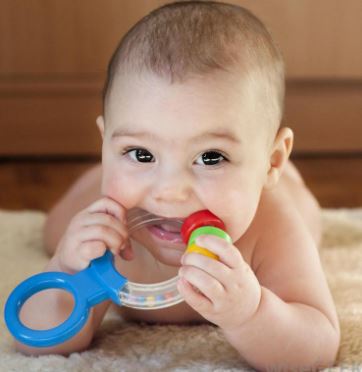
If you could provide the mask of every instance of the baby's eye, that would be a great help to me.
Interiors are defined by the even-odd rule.
[[[123,154],[128,154],[133,161],[144,163],[152,162],[153,156],[150,152],[144,149],[140,148],[132,148],[134,149],[129,149],[123,152]]]
[[[216,151],[206,151],[197,159],[196,163],[200,165],[214,166],[220,163],[224,160],[226,161],[227,159],[220,153]],[[203,163],[202,164],[198,163],[200,158]]]

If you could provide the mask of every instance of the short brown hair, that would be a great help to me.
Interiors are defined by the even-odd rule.
[[[179,1],[164,5],[154,10],[135,24],[121,40],[112,56],[108,66],[106,79],[103,91],[103,110],[105,115],[106,101],[117,73],[150,71],[173,82],[182,82],[195,75],[202,75],[217,70],[223,70],[228,71],[238,69],[249,73],[253,71],[257,72],[264,82],[263,93],[272,106],[274,127],[279,125],[283,115],[284,97],[284,66],[282,57],[279,49],[273,40],[269,32],[260,20],[248,10],[240,6],[211,1]]]

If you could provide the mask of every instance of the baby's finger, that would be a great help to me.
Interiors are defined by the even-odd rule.
[[[129,239],[128,238],[124,246],[124,247],[120,252],[120,256],[124,259],[128,261],[132,260],[134,257],[133,249],[131,243]]]
[[[223,286],[218,280],[214,278],[204,271],[192,266],[184,266],[179,271],[179,277],[183,278],[191,284],[213,303],[215,304],[218,298],[221,298],[225,291]]]
[[[83,226],[90,226],[98,224],[108,226],[114,229],[123,237],[124,243],[120,247],[120,256],[126,260],[132,260],[133,256],[132,252],[133,252],[131,245],[129,243],[128,237],[129,235],[127,227],[121,222],[117,219],[111,215],[103,212],[96,212],[94,213],[88,213],[88,215],[84,217]]]
[[[87,226],[98,225],[103,225],[111,227],[126,239],[128,236],[128,231],[125,225],[112,215],[104,213],[105,212],[95,212],[93,213],[88,213],[85,217],[84,215],[82,226],[87,227]]]
[[[218,256],[221,262],[231,268],[237,268],[241,266],[245,262],[240,252],[232,243],[228,242],[220,237],[212,235],[201,235],[196,238],[195,243],[199,246],[207,249],[211,252]]]
[[[190,283],[185,279],[181,277],[178,282],[177,285],[179,292],[186,302],[194,309],[199,312],[206,311],[212,307],[212,302],[205,296],[200,292]]]
[[[99,257],[103,256],[107,248],[103,241],[86,241],[81,244],[79,248],[79,252],[81,257],[84,261],[88,261],[88,262]]]
[[[113,229],[108,226],[100,225],[91,225],[80,230],[78,237],[81,243],[88,241],[96,240],[104,242],[107,247],[111,250],[113,254],[118,255],[121,249],[121,246],[125,243],[126,239]]]
[[[126,210],[124,207],[114,200],[110,198],[105,196],[92,204],[87,208],[87,211],[91,213],[101,212],[109,214],[113,216],[121,221],[126,224],[127,220],[126,219]]]
[[[191,252],[189,253],[185,253],[182,259],[182,263],[183,267],[186,266],[192,266],[200,269],[204,271],[210,275],[223,285],[225,291],[230,283],[230,275],[233,271],[227,266],[219,261],[195,252]]]

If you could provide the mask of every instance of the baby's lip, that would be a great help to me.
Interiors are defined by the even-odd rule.
[[[164,230],[175,233],[180,233],[181,231],[181,224],[170,223],[167,221],[162,221],[161,223],[157,223],[154,225],[159,226]]]
[[[139,224],[143,221],[148,222],[148,224],[151,224],[160,226],[164,225],[165,229],[169,231],[175,229],[171,227],[167,229],[167,226],[175,226],[179,225],[180,227],[177,232],[181,232],[181,227],[186,219],[186,217],[167,217],[160,215],[155,214],[146,210],[139,208],[134,208],[130,210],[129,209],[127,218],[128,226],[132,226],[135,224]]]
[[[158,224],[154,224],[156,225],[149,226],[148,228],[152,234],[166,243],[179,244],[183,244],[184,246],[182,238],[180,234],[180,229],[179,231],[175,231],[174,226],[165,226],[164,224],[160,225]]]
[[[168,216],[158,215],[151,212],[153,216],[160,218],[160,219],[169,220],[179,220],[183,222],[187,217],[172,216]]]
[[[157,214],[140,208],[133,208],[135,209],[131,209],[129,213],[136,212],[136,209],[139,215],[144,215],[144,216],[157,218],[165,220],[166,223],[168,220],[172,221],[177,220],[183,223],[187,217],[173,216],[169,216]]]

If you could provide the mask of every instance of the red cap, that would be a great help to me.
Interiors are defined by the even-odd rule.
[[[181,235],[186,245],[192,232],[197,228],[204,226],[212,226],[217,227],[225,231],[225,226],[221,219],[220,219],[208,210],[202,210],[194,213],[187,217],[182,226],[181,231]]]

